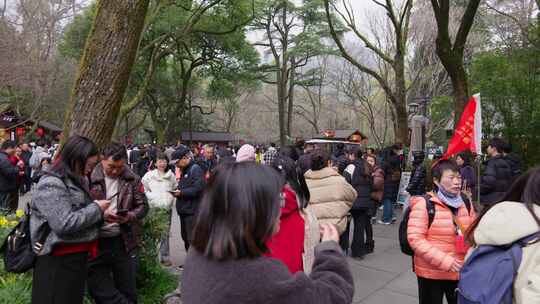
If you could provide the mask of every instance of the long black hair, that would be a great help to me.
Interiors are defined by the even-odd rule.
[[[457,156],[461,158],[464,162],[463,167],[470,166],[471,164],[471,160],[472,156],[470,152],[462,152],[457,155]]]
[[[220,164],[210,179],[207,188],[200,205],[193,233],[193,240],[192,245],[199,253],[212,260],[234,260],[257,257],[269,251],[265,243],[274,233],[280,213],[281,192],[284,184],[283,180],[275,170],[268,166],[259,165],[253,162],[241,162]]]
[[[288,146],[282,147],[279,152],[279,154],[289,158],[293,160],[294,162],[298,161],[299,157],[298,151],[297,150],[295,146],[290,145]]]
[[[292,159],[283,155],[281,155],[273,162],[272,167],[277,170],[285,181],[293,190],[296,194],[298,202],[299,208],[304,209],[308,205],[310,198],[310,193],[306,182],[304,176],[299,168]]]
[[[84,185],[83,180],[86,163],[89,158],[95,156],[99,155],[98,147],[89,139],[85,137],[74,135],[69,138],[62,148],[59,157],[55,160],[50,172],[61,178],[69,178],[79,186]]]

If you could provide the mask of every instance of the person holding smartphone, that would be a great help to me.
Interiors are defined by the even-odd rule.
[[[87,271],[88,257],[96,255],[98,244],[97,239],[104,212],[110,205],[110,201],[104,200],[93,200],[88,190],[88,177],[97,163],[99,154],[97,146],[89,139],[81,136],[71,136],[64,145],[57,162],[42,176],[33,193],[30,232],[33,243],[39,241],[46,235],[46,239],[42,246],[33,246],[34,252],[37,256],[34,266],[32,284],[32,304],[56,304],[61,303],[82,304],[84,297],[87,280]]]
[[[102,151],[101,160],[92,173],[90,191],[94,199],[107,199],[111,202],[104,214],[104,222],[99,231],[99,253],[95,259],[90,260],[88,274],[88,287],[89,293],[96,303],[102,304],[111,303],[137,303],[136,285],[137,251],[139,243],[141,227],[141,221],[146,215],[148,211],[148,204],[140,178],[127,166],[127,151],[123,145],[113,142]]]
[[[181,170],[182,176],[178,183],[177,189],[172,193],[176,198],[176,207],[180,218],[181,228],[181,236],[183,240],[186,251],[188,250],[192,239],[192,232],[196,214],[202,194],[206,184],[204,177],[204,172],[199,165],[195,163],[192,152],[186,146],[180,146],[172,155],[172,159],[171,163]]]

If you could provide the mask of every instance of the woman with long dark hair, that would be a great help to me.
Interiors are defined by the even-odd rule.
[[[468,240],[473,246],[486,245],[499,246],[508,245],[540,231],[540,167],[536,167],[521,176],[514,182],[501,201],[483,210],[468,232]],[[514,304],[537,303],[540,298],[540,243],[538,234],[537,240],[529,243],[524,247],[521,263],[513,285]]]
[[[87,261],[89,256],[95,256],[97,252],[97,238],[100,225],[103,220],[103,212],[110,204],[109,200],[97,201],[92,201],[88,189],[88,177],[97,163],[98,159],[98,149],[92,141],[84,137],[78,136],[72,136],[67,141],[52,168],[40,180],[32,197],[31,230],[32,245],[39,241],[50,230],[45,242],[39,246],[32,246],[38,255],[33,273],[32,304],[73,304],[82,303],[85,289],[87,273]]]
[[[345,169],[343,174],[345,178],[354,188],[358,195],[352,206],[351,211],[354,223],[354,229],[353,240],[351,246],[352,257],[361,260],[363,256],[374,251],[374,246],[373,233],[371,219],[372,214],[375,204],[371,197],[373,186],[373,168],[364,160],[362,151],[359,149],[354,149],[347,152],[351,163]]]
[[[285,182],[282,192],[282,198],[285,204],[281,207],[280,214],[280,227],[279,232],[266,242],[269,249],[269,256],[280,260],[288,266],[290,273],[295,273],[299,271],[310,272],[314,259],[314,246],[319,243],[319,227],[318,222],[314,216],[306,208],[310,198],[310,194],[304,177],[299,170],[292,159],[282,155],[277,158],[273,161],[272,166],[281,176]]]
[[[209,185],[199,209],[194,231],[192,246],[189,250],[182,278],[182,302],[186,304],[224,304],[228,303],[243,304],[253,303],[266,304],[330,303],[339,304],[351,303],[354,292],[353,280],[345,258],[337,243],[339,236],[334,226],[322,225],[322,242],[316,249],[316,260],[311,275],[300,273],[292,275],[284,264],[278,260],[264,256],[268,251],[267,242],[279,229],[279,219],[281,195],[284,184],[282,178],[274,169],[251,162],[239,163],[220,165],[209,181]]]

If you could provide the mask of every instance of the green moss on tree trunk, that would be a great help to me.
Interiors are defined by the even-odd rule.
[[[98,0],[96,6],[96,14],[91,31],[88,37],[76,80],[72,91],[69,108],[66,114],[64,126],[64,134],[70,136],[76,134],[90,138],[100,147],[105,145],[111,140],[123,97],[138,48],[139,41],[143,27],[149,0],[126,0],[120,1]]]

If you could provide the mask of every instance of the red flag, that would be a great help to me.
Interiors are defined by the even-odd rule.
[[[476,142],[481,140],[481,124],[479,95],[471,97],[464,110],[458,124],[450,141],[446,152],[442,157],[442,159],[447,159],[452,156],[463,151],[468,150],[477,153],[481,153],[480,149],[480,142]]]

